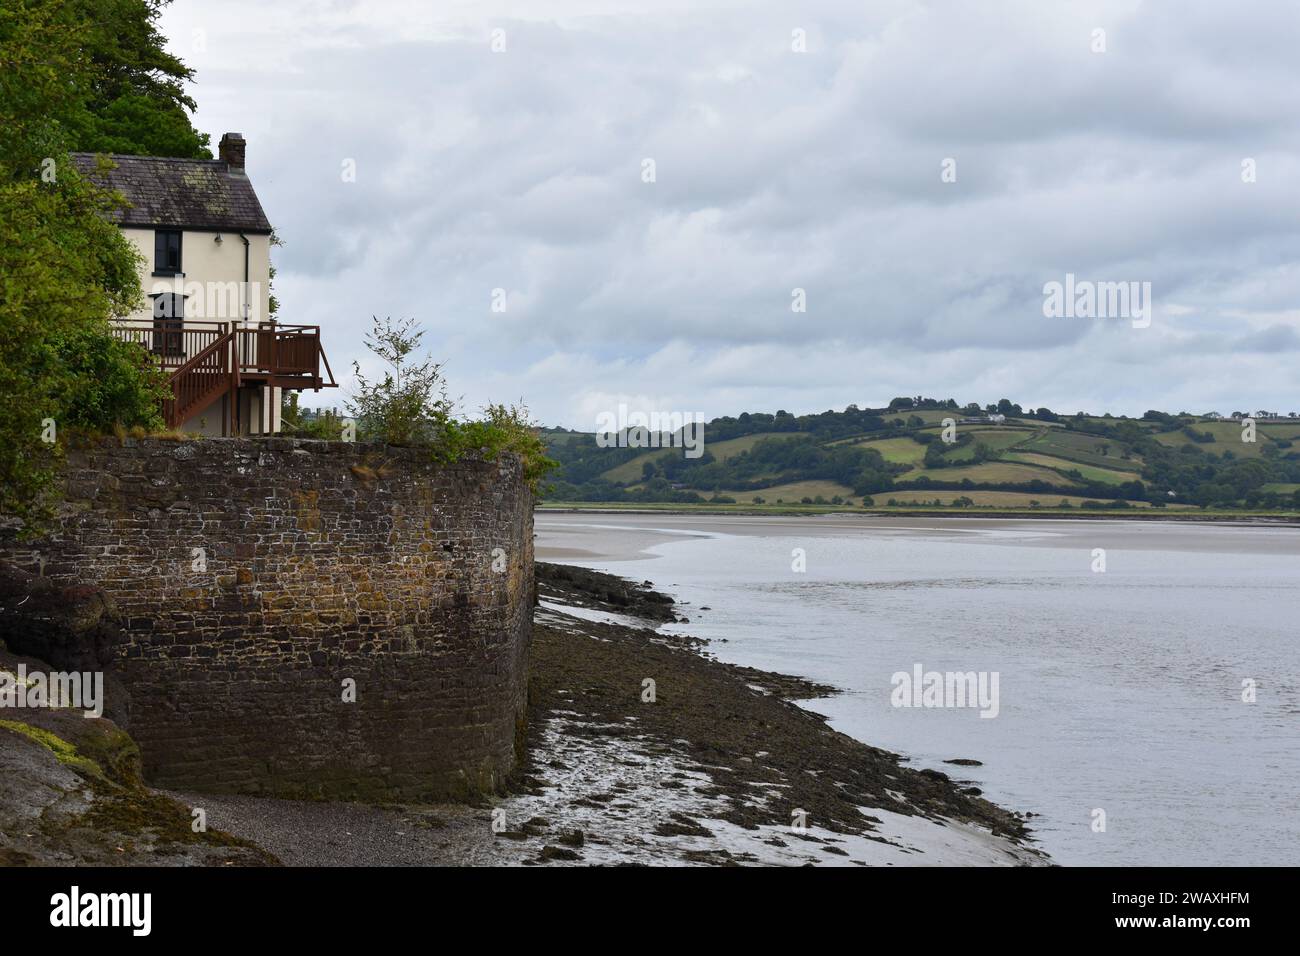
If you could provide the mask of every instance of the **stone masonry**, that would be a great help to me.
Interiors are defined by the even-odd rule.
[[[107,440],[68,453],[65,506],[58,532],[30,546],[4,545],[2,556],[60,582],[98,585],[114,600],[125,624],[126,639],[114,649],[114,666],[131,697],[129,730],[143,749],[146,779],[155,786],[217,791],[369,799],[438,799],[496,790],[516,765],[523,735],[533,574],[532,501],[517,458],[437,464],[427,451],[352,443],[261,438],[184,440]]]

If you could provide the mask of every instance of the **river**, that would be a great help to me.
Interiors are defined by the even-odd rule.
[[[1029,821],[1042,848],[1064,865],[1298,865],[1300,855],[1300,527],[1109,520],[1051,520],[847,515],[812,517],[540,513],[536,517],[537,558],[582,565],[652,583],[680,601],[691,622],[670,628],[709,639],[719,659],[802,676],[838,687],[842,694],[806,703],[845,733],[976,785],[996,804],[1037,815]],[[947,681],[948,696],[924,697],[899,676],[932,673],[977,677],[984,700],[954,697],[963,680]],[[945,764],[955,758],[981,761],[980,767]]]

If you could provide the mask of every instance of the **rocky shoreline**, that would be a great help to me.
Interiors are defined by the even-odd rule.
[[[576,814],[593,830],[583,832],[589,862],[732,863],[840,863],[969,862],[1032,864],[1048,862],[1032,845],[1024,818],[983,800],[975,789],[937,771],[908,769],[897,755],[864,744],[827,727],[823,718],[793,703],[829,695],[835,690],[805,680],[715,661],[699,639],[660,633],[653,625],[676,617],[670,598],[610,575],[538,562],[539,609],[534,627],[529,748],[523,795],[514,799],[521,811],[550,822],[536,836],[544,851],[546,834],[565,831]],[[608,780],[592,794],[600,774],[588,768],[602,765]],[[955,848],[954,860],[944,860],[944,846]]]
[[[0,789],[0,862],[15,864],[172,865],[901,865],[1042,865],[1051,862],[1033,845],[1024,817],[984,801],[976,788],[934,770],[913,770],[899,757],[828,728],[823,718],[793,703],[835,693],[829,686],[712,660],[704,641],[657,631],[662,623],[681,620],[670,597],[617,577],[567,566],[537,563],[538,600],[532,646],[526,759],[504,795],[483,797],[476,805],[411,806],[332,803],[150,791],[135,777],[129,741],[107,780],[90,780],[84,771],[11,731],[0,733],[0,758],[44,777]],[[201,808],[211,835],[194,836],[182,825]],[[22,793],[55,793],[59,794],[38,806]],[[93,812],[95,802],[107,800],[119,813]],[[81,730],[70,718],[57,729],[70,735]],[[51,812],[66,826],[50,825]]]

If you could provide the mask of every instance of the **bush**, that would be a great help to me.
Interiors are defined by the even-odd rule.
[[[308,417],[300,410],[298,392],[286,389],[282,395],[281,424],[281,433],[295,437],[322,440],[339,440],[342,436],[344,419],[331,409],[321,414]]]
[[[452,462],[469,453],[476,453],[490,460],[496,459],[504,452],[514,453],[521,458],[524,480],[535,493],[541,493],[541,482],[558,463],[546,456],[546,447],[540,436],[538,423],[532,421],[525,405],[490,404],[484,408],[485,419],[462,421],[447,418],[440,440],[432,444],[434,455],[440,460]]]
[[[353,399],[347,403],[348,412],[356,419],[358,437],[394,445],[427,444],[438,438],[450,419],[451,403],[447,397],[440,364],[427,357],[416,364],[411,360],[425,332],[415,329],[413,318],[394,323],[389,317],[381,320],[372,315],[373,326],[365,339],[366,347],[388,365],[381,380],[371,382],[364,376],[358,362],[353,363],[358,389]]]
[[[114,338],[104,329],[84,325],[61,336],[56,348],[61,374],[57,380],[57,399],[64,409],[59,425],[94,433],[106,433],[117,427],[136,427],[151,431],[162,429],[161,402],[171,396],[167,375],[145,360],[138,345]]]
[[[536,422],[531,421],[527,408],[522,405],[488,404],[481,420],[460,420],[454,417],[439,364],[426,357],[419,362],[413,361],[424,331],[416,329],[412,319],[395,322],[372,317],[374,326],[366,338],[367,348],[389,365],[381,381],[369,381],[361,372],[359,363],[353,363],[359,390],[346,407],[356,419],[359,437],[396,445],[428,446],[436,460],[451,463],[470,453],[494,460],[506,451],[519,455],[523,465],[523,477],[535,494],[540,492],[540,482],[557,463],[549,459]]]

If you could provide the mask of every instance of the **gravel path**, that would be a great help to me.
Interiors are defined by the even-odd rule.
[[[387,807],[335,802],[306,802],[255,797],[171,792],[170,796],[189,807],[205,809],[208,826],[252,840],[290,866],[388,866],[489,865],[497,861],[488,810],[456,805],[437,805],[414,807]]]

